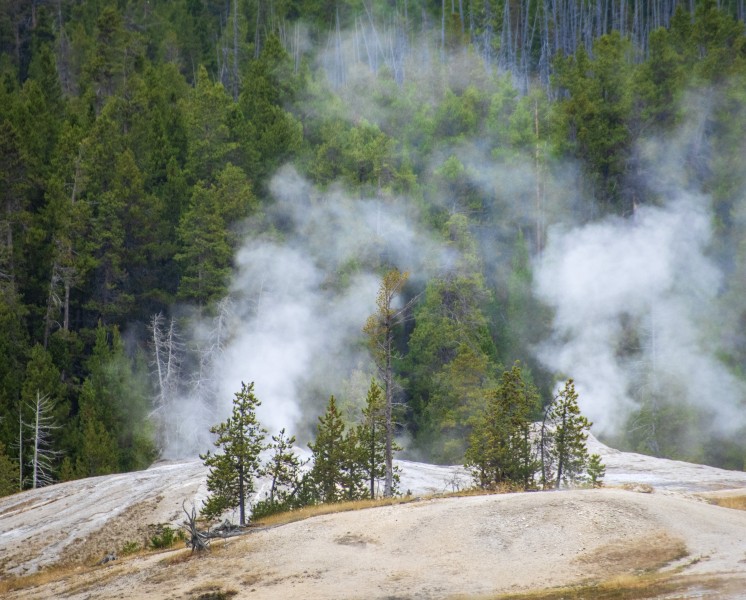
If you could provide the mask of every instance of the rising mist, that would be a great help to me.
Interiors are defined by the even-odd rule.
[[[670,139],[647,141],[638,148],[645,165],[639,184],[655,202],[637,205],[631,216],[594,218],[592,199],[582,196],[581,169],[573,162],[554,159],[543,148],[540,165],[534,148],[528,147],[520,160],[503,158],[485,132],[445,141],[436,149],[407,148],[409,159],[432,178],[450,158],[459,161],[468,180],[485,197],[484,215],[476,231],[483,267],[499,296],[507,278],[518,231],[531,238],[535,296],[552,311],[551,334],[534,346],[535,360],[559,381],[575,379],[583,411],[593,422],[597,435],[622,436],[641,410],[656,411],[678,406],[701,408],[708,417],[701,427],[710,434],[730,435],[743,426],[740,408],[746,391],[743,384],[720,359],[722,318],[718,303],[725,274],[712,250],[714,236],[712,199],[700,190],[699,182],[681,170],[685,157],[701,139],[701,115]],[[241,381],[254,381],[261,402],[260,421],[273,432],[283,427],[307,440],[329,394],[342,395],[341,401],[351,412],[361,402],[374,369],[365,348],[361,327],[374,309],[381,268],[388,265],[411,272],[413,285],[419,289],[453,260],[452,249],[426,224],[420,197],[350,194],[342,185],[317,188],[289,164],[275,174],[270,186],[272,200],[260,225],[253,227],[237,254],[230,296],[222,305],[219,352],[200,364],[204,385],[178,399],[184,430],[166,445],[165,456],[184,455],[209,448],[209,425],[225,418]],[[397,84],[397,69],[413,69],[411,62],[427,54],[427,41],[413,43],[409,56],[380,74],[364,61],[321,53],[317,63],[326,67],[337,102],[329,113],[356,122],[362,119],[394,132],[402,123],[396,108],[397,94],[414,92]],[[445,86],[462,91],[470,85],[498,94],[493,74],[480,58],[460,51],[441,60],[429,55],[417,65],[417,101],[437,107]],[[189,336],[199,348],[214,347],[215,317],[198,320]],[[444,189],[435,189],[427,197],[439,209],[453,213],[466,210]],[[317,118],[324,109],[313,103],[306,111]],[[349,48],[351,37],[341,34],[341,48]],[[380,78],[393,78],[381,93]]]

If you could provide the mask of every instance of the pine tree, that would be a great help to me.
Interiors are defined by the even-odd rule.
[[[118,463],[116,471],[123,472],[145,468],[155,459],[152,426],[148,416],[150,411],[147,383],[147,366],[142,361],[130,359],[124,352],[124,345],[117,327],[110,330],[100,325],[96,331],[96,339],[92,355],[87,364],[89,370],[80,399],[81,428],[85,428],[87,417],[93,423],[98,422],[116,447]]]
[[[474,419],[484,407],[485,392],[494,386],[499,371],[495,364],[496,349],[491,338],[486,310],[492,298],[484,279],[476,241],[470,231],[467,217],[457,213],[447,221],[444,229],[456,257],[451,263],[448,271],[428,283],[423,302],[415,309],[415,326],[410,336],[407,361],[410,371],[408,380],[411,406],[418,426],[418,442],[437,462],[451,464],[463,460],[468,438]]]
[[[368,485],[367,472],[365,462],[366,458],[366,450],[359,436],[360,431],[355,428],[350,428],[345,435],[342,447],[343,451],[341,467],[341,500],[352,501],[368,497]]]
[[[344,497],[345,475],[345,464],[348,452],[348,443],[345,433],[345,427],[334,397],[331,395],[325,414],[319,417],[316,437],[313,443],[309,443],[313,458],[313,465],[311,475],[318,499],[324,502],[331,503],[339,501]]]
[[[202,509],[202,513],[209,518],[217,517],[226,510],[239,508],[239,526],[246,525],[246,504],[254,490],[254,478],[261,474],[260,453],[265,449],[264,440],[266,432],[259,424],[256,414],[256,408],[261,404],[254,394],[254,383],[247,384],[242,382],[242,389],[234,395],[232,415],[224,422],[212,427],[210,431],[218,436],[214,444],[221,451],[213,454],[209,451],[200,457],[210,469],[207,480],[207,487],[210,494]]]
[[[5,418],[0,419],[0,440],[4,440],[7,445],[18,441],[18,416],[21,403],[20,399],[24,372],[23,363],[23,358],[29,352],[28,341],[28,332],[26,326],[27,309],[16,290],[16,287],[12,281],[4,281],[0,275],[0,329],[3,333],[0,337],[0,412]]]
[[[189,207],[184,211],[177,231],[181,244],[180,251],[174,256],[182,269],[178,293],[180,297],[204,307],[226,295],[231,271],[233,254],[240,240],[235,231],[235,224],[250,214],[258,205],[248,180],[240,168],[229,164],[218,174],[216,184],[207,186],[203,181],[194,187]]]
[[[568,92],[570,96],[559,102],[557,110],[557,131],[560,135],[559,146],[585,161],[588,180],[595,183],[594,192],[608,208],[614,208],[623,215],[631,210],[630,199],[622,197],[620,192],[632,141],[629,126],[632,110],[632,71],[630,57],[630,42],[616,31],[596,39],[593,44],[592,58],[583,46],[579,47],[573,57],[559,59],[556,64],[557,84]]]
[[[602,480],[605,476],[606,470],[605,466],[602,462],[599,454],[591,454],[588,460],[587,471],[587,477],[588,483],[591,487],[596,488],[601,487],[603,484]]]
[[[283,428],[277,435],[273,436],[269,447],[271,455],[268,461],[262,469],[262,476],[270,478],[270,487],[267,497],[256,504],[252,513],[256,516],[263,516],[298,507],[302,504],[298,494],[303,483],[303,476],[302,469],[308,461],[302,461],[293,449],[296,441],[295,436],[288,436]]]
[[[82,478],[115,473],[119,471],[119,456],[115,432],[108,430],[105,424],[106,415],[100,411],[96,397],[95,384],[92,379],[87,379],[83,384],[80,396],[79,433],[79,441],[77,445],[77,458],[74,465],[70,464],[66,465],[65,478]]]
[[[558,489],[562,483],[570,484],[579,482],[589,460],[586,442],[591,424],[581,413],[577,402],[578,397],[573,380],[569,379],[548,408],[547,419],[554,427],[554,442],[550,451],[553,463],[556,467],[555,485]]]
[[[532,419],[538,407],[538,394],[534,386],[524,380],[520,367],[517,362],[510,371],[504,372],[500,383],[488,399],[486,410],[478,421],[470,438],[466,454],[465,466],[470,469],[474,478],[479,486],[487,489],[502,485],[517,486],[527,490],[533,486],[535,474],[539,467],[531,437],[531,429]]]
[[[191,182],[202,181],[205,185],[213,179],[213,174],[220,172],[237,148],[237,143],[232,140],[229,124],[229,116],[234,109],[231,99],[220,83],[212,83],[209,75],[204,66],[199,66],[195,86],[181,104],[188,144],[188,151],[185,170]]]
[[[0,441],[0,497],[9,495],[19,491],[19,470],[18,463],[12,459],[6,454],[4,445]]]
[[[31,486],[37,487],[51,482],[57,460],[61,425],[68,416],[68,404],[62,401],[63,387],[60,381],[60,373],[54,364],[51,355],[38,343],[31,349],[24,375],[24,380],[21,390],[21,418],[24,424],[23,440],[18,440],[23,446],[22,451],[24,476],[31,460]]]
[[[414,299],[400,307],[395,307],[395,299],[400,294],[410,275],[393,268],[384,275],[376,301],[378,311],[369,317],[363,331],[368,335],[369,347],[384,384],[385,400],[384,410],[385,418],[385,472],[384,497],[393,496],[393,456],[394,448],[393,431],[394,425],[392,413],[395,380],[393,367],[394,353],[394,329],[404,322]]]
[[[303,140],[303,127],[299,121],[283,107],[292,102],[297,91],[298,78],[293,72],[292,62],[276,35],[269,35],[265,41],[259,57],[249,63],[238,103],[244,118],[238,120],[243,153],[249,161],[254,160],[255,164],[246,166],[251,177],[261,182],[284,162],[290,160],[300,148]]]
[[[384,398],[380,386],[373,380],[370,385],[366,398],[366,404],[362,411],[362,421],[357,429],[357,440],[360,447],[362,464],[366,482],[369,487],[370,498],[376,498],[376,483],[385,478],[385,468],[386,430]]]
[[[29,162],[20,134],[10,121],[3,119],[0,123],[0,279],[13,283],[22,273],[19,264],[21,258],[21,247],[18,240],[28,216],[29,191],[31,184],[29,177]]]

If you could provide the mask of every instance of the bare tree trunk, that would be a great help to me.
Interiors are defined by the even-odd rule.
[[[446,8],[445,4],[445,0],[442,0],[442,4],[441,27],[441,61],[445,60],[445,12]]]
[[[40,406],[38,400],[38,391],[37,394],[37,401],[36,405],[34,427],[35,434],[33,439],[34,443],[33,451],[32,470],[32,489],[36,489],[38,482],[38,471],[39,445],[39,437],[38,433],[39,429],[39,416]]]
[[[370,495],[371,499],[375,499],[375,466],[376,462],[375,460],[376,456],[375,447],[376,437],[375,418],[371,417],[371,433],[370,456]]]
[[[536,248],[537,254],[541,254],[543,243],[543,214],[542,171],[540,145],[539,116],[538,111],[538,100],[534,100],[534,107],[535,145],[535,182],[536,204],[536,224],[535,222]]]
[[[238,468],[239,488],[239,523],[241,527],[245,526],[245,505],[244,482],[244,470],[242,461]]]
[[[254,47],[255,50],[254,55],[255,59],[259,57],[260,49],[260,36],[259,32],[260,26],[260,19],[261,1],[258,0],[257,3],[256,20],[255,24]]]
[[[54,309],[59,308],[60,300],[55,291],[59,281],[58,266],[56,262],[52,265],[52,274],[50,280],[44,323],[43,345],[44,349],[48,348],[49,337],[51,333]]]
[[[392,410],[394,390],[394,379],[392,363],[393,353],[393,333],[394,327],[406,321],[409,310],[418,297],[412,299],[399,309],[394,309],[392,305],[395,298],[402,290],[410,274],[393,269],[384,275],[377,299],[377,311],[369,317],[363,330],[368,336],[373,358],[384,383],[385,403],[384,411],[385,427],[385,465],[384,496],[388,497],[393,494],[393,425]]]
[[[70,299],[70,291],[71,285],[69,281],[65,280],[64,284],[64,288],[63,321],[63,331],[69,331],[69,321]]]
[[[393,375],[391,362],[391,358],[393,342],[393,325],[389,317],[385,322],[385,358],[386,358],[384,375],[385,393],[385,425],[386,429],[385,448],[385,471],[384,496],[389,497],[393,495],[393,428],[392,415],[393,393]]]
[[[209,537],[197,528],[196,519],[196,509],[193,504],[190,512],[187,511],[185,507],[185,502],[182,506],[187,519],[182,526],[189,532],[189,539],[187,543],[191,546],[192,552],[207,550],[209,547]]]
[[[19,490],[23,490],[24,469],[23,454],[23,439],[24,441],[23,430],[24,425],[23,422],[23,403],[19,401]]]
[[[540,433],[540,456],[542,475],[542,489],[547,489],[547,459],[548,459],[546,451],[547,435],[547,424],[546,424],[549,407],[547,406],[544,410]]]
[[[558,428],[561,428],[557,439],[558,459],[557,472],[556,489],[560,489],[564,465],[565,455],[567,451],[566,447],[566,438],[565,436],[567,420],[567,409],[564,407],[560,423]]]
[[[176,435],[174,431],[172,419],[178,396],[180,380],[180,367],[183,351],[183,345],[179,338],[175,319],[170,319],[168,329],[165,329],[165,321],[162,314],[158,313],[152,317],[149,325],[153,358],[151,362],[157,384],[157,392],[154,402],[153,415],[157,424],[158,440],[161,448],[168,448]]]
[[[238,54],[238,17],[237,0],[233,0],[233,75],[232,79],[233,89],[233,99],[236,103],[238,99],[239,79]]]
[[[163,317],[161,313],[153,316],[151,320],[151,332],[156,370],[160,395],[162,395],[165,387],[164,382],[165,378],[164,375],[163,362],[161,354],[162,346],[162,335],[161,330],[163,321]]]

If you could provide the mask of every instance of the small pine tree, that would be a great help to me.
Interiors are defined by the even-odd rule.
[[[539,459],[541,466],[541,487],[545,490],[553,486],[554,458],[553,450],[555,441],[555,433],[553,425],[549,420],[549,413],[552,405],[550,404],[545,407],[542,420],[539,429],[539,435],[537,440],[538,446]]]
[[[268,515],[302,506],[302,501],[300,493],[303,483],[303,476],[302,469],[308,461],[302,461],[292,449],[296,441],[295,436],[287,436],[284,427],[276,436],[272,436],[272,441],[269,446],[272,453],[270,458],[262,470],[262,475],[270,478],[270,487],[267,497],[256,504],[252,512],[255,517]]]
[[[376,497],[376,484],[385,479],[386,426],[385,405],[382,388],[372,379],[366,398],[366,404],[362,411],[362,420],[356,431],[357,444],[360,446],[359,450],[361,465],[370,499]],[[393,494],[397,493],[399,476],[398,469],[394,466],[393,487]],[[402,449],[394,443],[393,448],[394,453]]]
[[[588,454],[586,443],[589,428],[592,424],[581,414],[577,401],[579,396],[575,390],[573,379],[569,379],[563,388],[550,405],[547,415],[548,421],[554,425],[554,442],[550,452],[553,462],[556,466],[556,475],[555,484],[558,489],[562,483],[570,484],[579,482],[588,462]]]
[[[345,427],[334,397],[331,395],[325,414],[319,417],[316,437],[314,442],[309,444],[313,457],[313,466],[310,475],[314,484],[318,501],[333,503],[342,499],[345,480],[344,470],[346,458],[349,448],[349,443],[345,435]]]
[[[80,431],[80,438],[77,459],[74,466],[67,462],[64,476],[71,478],[89,477],[119,472],[119,455],[115,436],[107,430],[105,425],[96,415],[96,402],[94,385],[89,378],[83,384],[80,398],[81,402],[79,427]]]
[[[376,301],[377,311],[369,317],[363,329],[368,337],[369,347],[383,382],[385,402],[384,407],[386,436],[385,441],[385,463],[384,496],[389,497],[394,494],[394,469],[393,465],[394,441],[393,401],[395,384],[393,367],[394,349],[394,329],[405,321],[414,299],[399,308],[395,308],[395,299],[401,292],[409,278],[409,273],[394,269],[387,272],[383,277]]]
[[[88,418],[84,416],[82,427],[82,443],[76,465],[76,477],[88,477],[118,472],[118,453],[114,439],[106,430],[103,424],[94,417]]]
[[[493,488],[500,485],[518,486],[524,489],[530,489],[534,484],[534,477],[539,467],[531,437],[531,429],[532,417],[538,406],[538,394],[534,386],[524,381],[520,366],[517,362],[510,371],[504,372],[500,384],[489,397],[485,411],[478,420],[471,435],[465,458],[465,467],[470,469],[477,484],[483,488]]]
[[[260,425],[256,416],[256,408],[261,404],[254,394],[254,383],[248,384],[242,383],[241,391],[235,393],[232,415],[224,422],[212,427],[210,431],[218,436],[213,445],[221,449],[220,453],[211,454],[210,451],[200,457],[210,469],[207,480],[207,487],[210,494],[202,509],[202,514],[209,518],[214,518],[229,509],[239,508],[239,524],[245,526],[246,501],[254,491],[254,478],[261,473],[260,454],[265,448],[264,441],[266,432]]]
[[[343,443],[343,457],[341,467],[341,496],[343,500],[350,501],[357,500],[366,497],[368,493],[365,464],[366,454],[365,448],[363,443],[359,436],[359,430],[355,429],[350,429],[345,435]]]
[[[345,434],[345,426],[334,396],[332,396],[324,414],[320,417],[315,441],[308,446],[313,454],[313,465],[310,475],[314,485],[316,499],[322,502],[336,502],[358,498],[363,484],[363,475],[360,466],[359,446],[355,434]]]
[[[606,467],[602,462],[599,454],[593,454],[588,458],[587,475],[587,480],[589,485],[594,488],[598,488],[603,486],[603,478],[605,477]]]

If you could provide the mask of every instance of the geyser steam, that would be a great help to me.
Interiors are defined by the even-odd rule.
[[[351,199],[338,189],[324,194],[305,181],[293,168],[285,167],[272,179],[271,190],[275,201],[267,218],[277,232],[271,236],[249,237],[236,256],[236,267],[219,355],[205,369],[205,379],[213,383],[209,391],[213,404],[202,394],[192,394],[177,400],[183,432],[164,452],[164,456],[184,456],[210,447],[209,427],[228,416],[233,395],[243,381],[255,381],[255,390],[262,403],[258,411],[260,422],[272,432],[284,427],[302,440],[308,435],[329,396],[355,387],[348,380],[356,370],[366,374],[358,379],[366,386],[374,372],[362,340],[362,326],[374,309],[380,278],[374,269],[382,264],[393,265],[423,278],[439,248],[411,225],[417,220],[405,200],[390,204],[378,199]],[[208,341],[215,329],[214,320],[203,320],[192,337],[203,340],[201,346],[216,345]],[[358,398],[342,398],[343,402],[362,403],[366,389],[362,388]],[[340,275],[347,272],[351,275],[341,284]]]
[[[592,419],[597,433],[617,434],[631,413],[640,407],[642,398],[661,394],[672,405],[701,407],[712,419],[711,426],[728,435],[744,423],[739,407],[745,392],[743,384],[717,359],[717,340],[713,340],[713,324],[718,322],[717,301],[723,273],[708,253],[713,237],[710,198],[704,194],[678,189],[671,171],[657,173],[660,196],[666,199],[662,206],[643,206],[629,219],[613,218],[580,226],[555,226],[550,229],[548,245],[536,271],[536,292],[555,312],[553,337],[540,348],[540,357],[549,368],[576,381],[582,409]]]

